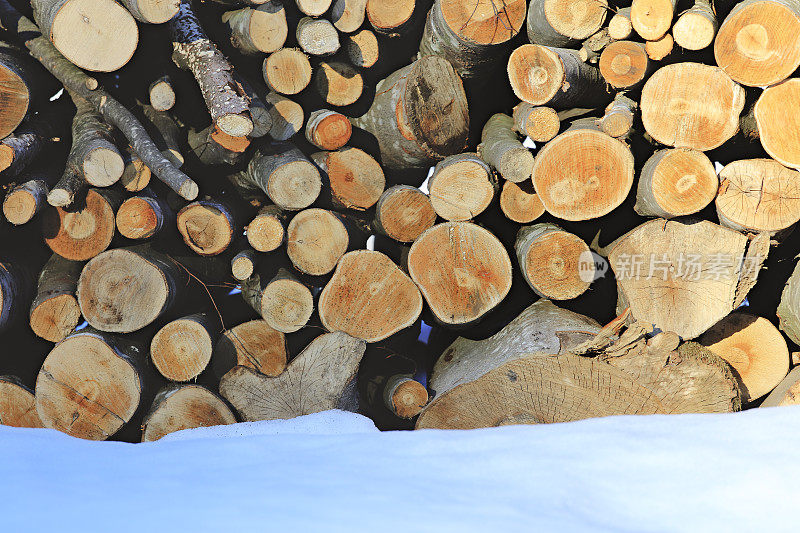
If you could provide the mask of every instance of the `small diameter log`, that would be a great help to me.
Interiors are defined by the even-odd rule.
[[[630,17],[633,28],[643,39],[650,41],[656,40],[662,37],[670,29],[675,13],[675,6],[678,0],[633,0],[631,7]]]
[[[287,232],[287,251],[292,264],[300,271],[310,275],[325,275],[333,271],[340,258],[345,254],[349,246],[350,241],[347,228],[340,217],[336,216],[333,212],[322,209],[314,208],[302,211],[295,216],[289,224]]]
[[[113,190],[89,189],[78,210],[67,210],[61,207],[49,207],[42,215],[42,231],[45,242],[52,251],[65,258],[75,261],[86,261],[96,256],[108,248],[115,234],[115,213],[122,199],[118,192]]]
[[[178,13],[180,6],[180,0],[121,0],[121,2],[136,19],[142,22],[153,24],[161,24],[169,21]]]
[[[34,393],[24,385],[14,376],[0,376],[0,425],[16,427],[37,428],[43,427],[36,410]]]
[[[243,137],[251,133],[254,126],[249,114],[248,100],[234,79],[233,68],[224,56],[209,39],[202,28],[188,0],[182,0],[179,14],[169,22],[173,43],[173,61],[182,69],[191,71],[198,84],[213,122],[222,132],[235,137]]]
[[[294,48],[282,48],[268,55],[263,64],[263,76],[267,85],[271,90],[281,94],[292,95],[298,93],[307,87],[311,80],[312,68],[306,55],[302,50]]]
[[[129,239],[140,240],[152,238],[174,222],[175,214],[165,200],[151,193],[131,197],[125,200],[117,211],[116,218],[117,229],[121,235]]]
[[[78,324],[81,314],[75,294],[78,280],[83,266],[82,262],[66,260],[54,253],[43,268],[39,276],[36,295],[30,308],[29,323],[32,331],[39,337],[51,342],[59,342],[69,335]]]
[[[362,25],[366,17],[366,10],[367,0],[335,0],[332,7],[330,17],[335,28],[341,32],[346,33],[352,33],[357,31]]]
[[[608,7],[606,0],[531,0],[528,10],[527,19],[528,37],[531,43],[555,47],[571,48],[600,30],[606,18]]]
[[[515,245],[516,256],[523,275],[528,284],[538,296],[555,300],[566,300],[578,297],[586,291],[594,278],[595,270],[593,259],[588,245],[578,237],[553,224],[546,223],[520,227]]]
[[[72,124],[72,147],[70,155],[70,159],[76,164],[81,175],[89,185],[96,187],[107,187],[119,181],[125,169],[125,163],[121,154],[113,142],[113,129],[103,119],[90,103],[78,96],[73,96],[77,111]]]
[[[630,16],[631,8],[627,7],[618,10],[609,21],[608,28],[609,37],[615,40],[624,40],[629,38],[633,30]]]
[[[300,150],[290,143],[274,143],[262,147],[255,153],[243,175],[249,180],[263,190],[274,204],[285,210],[298,210],[306,208],[316,200],[321,190],[321,177],[318,169]]]
[[[617,41],[607,46],[603,51],[600,57],[599,64],[600,71],[604,79],[613,87],[617,89],[629,89],[642,83],[648,74],[649,60],[644,44],[630,41]]]
[[[248,224],[246,234],[247,240],[252,248],[259,252],[270,252],[276,250],[284,243],[286,235],[285,222],[286,217],[278,206],[273,205],[269,205],[262,208],[253,220]]]
[[[234,278],[239,281],[245,280],[253,274],[258,261],[258,255],[253,249],[247,248],[235,254],[231,260],[231,272]]]
[[[616,138],[624,138],[628,136],[632,129],[635,115],[638,110],[638,104],[634,101],[623,94],[619,94],[606,109],[604,114],[599,123],[600,129],[605,133]]]
[[[666,218],[674,218],[699,212],[712,202],[716,196],[719,183],[713,164],[706,155],[699,151],[686,149],[667,149],[655,152],[646,162],[641,170],[634,209],[639,215]]]
[[[0,140],[0,171],[5,176],[16,176],[20,174],[51,149],[56,140],[60,140],[57,133],[59,129],[48,120],[41,119],[30,122],[15,129],[14,133]],[[8,112],[13,110],[14,106],[9,104],[2,111]],[[0,124],[3,120],[0,115]]]
[[[301,12],[310,17],[319,17],[325,13],[329,8],[333,0],[294,0],[297,6]]]
[[[514,50],[508,60],[507,73],[513,91],[520,100],[536,105],[545,105],[559,109],[577,107],[586,108],[597,107],[607,104],[611,99],[605,81],[598,68],[584,63],[580,58],[577,51],[561,48],[551,48],[539,45],[527,44]]]
[[[673,51],[674,45],[674,39],[669,32],[659,39],[654,41],[646,41],[645,48],[649,58],[655,61],[659,61],[665,58]]]
[[[310,114],[305,128],[305,136],[308,141],[319,149],[326,150],[336,150],[343,147],[350,139],[352,131],[352,127],[348,118],[337,112],[325,109],[321,109],[315,111]]]
[[[538,106],[525,102],[522,102],[513,108],[514,131],[523,136],[526,136],[535,142],[547,142],[557,135],[560,129],[560,120],[557,113],[554,109],[548,107]]]
[[[663,67],[655,72],[647,81],[642,91],[641,104],[642,120],[646,130],[654,140],[669,146],[706,151],[719,147],[735,134],[739,126],[739,117],[744,107],[745,99],[744,89],[733,81],[718,67],[694,63],[678,63]]]
[[[800,112],[796,109],[800,102],[800,79],[794,78],[765,89],[755,104],[754,114],[761,143],[765,150],[773,159],[786,166],[800,169],[800,133],[797,128],[800,127]]]
[[[319,303],[319,316],[324,327],[329,331],[341,331],[370,343],[380,341],[412,325],[420,315],[423,305],[419,289],[405,273],[383,253],[366,250],[357,250],[344,255],[336,267],[335,273],[321,293]]]
[[[228,249],[241,228],[237,222],[232,208],[219,201],[209,199],[192,202],[181,209],[177,214],[177,227],[187,246],[198,255],[205,256],[218,255]]]
[[[124,189],[129,192],[137,192],[142,190],[148,186],[152,176],[152,172],[133,150],[123,150],[123,159],[125,164],[125,168],[119,182]]]
[[[296,32],[296,37],[298,45],[308,54],[314,56],[327,56],[335,53],[340,49],[339,34],[337,30],[330,21],[323,19],[316,19],[309,17],[304,17],[297,23]]]
[[[567,131],[557,136],[543,147],[537,155],[533,173],[534,188],[546,210],[557,217],[566,220],[588,220],[602,216],[617,208],[627,197],[634,180],[634,159],[630,149],[626,144],[600,131],[595,121],[577,122]]]
[[[311,342],[288,366],[285,372],[276,377],[268,377],[244,366],[235,367],[223,377],[220,383],[220,393],[232,404],[244,421],[286,419],[331,409],[356,410],[358,405],[355,383],[358,366],[366,349],[366,343],[341,332],[322,334]]]
[[[469,126],[469,118],[466,97],[461,80],[448,62],[440,57],[431,56],[419,59],[410,65],[397,71],[378,83],[375,98],[369,111],[361,117],[353,120],[353,124],[371,133],[377,138],[380,148],[382,164],[392,169],[403,169],[425,167],[449,155],[460,153],[466,148]]]
[[[236,423],[236,417],[226,403],[214,393],[206,388],[199,385],[190,384],[186,385],[170,385],[161,390],[156,396],[153,405],[144,420],[142,442],[151,442],[156,441],[173,432],[201,427],[209,427]]]
[[[493,114],[483,127],[481,138],[481,143],[478,148],[478,153],[480,157],[500,173],[504,179],[517,183],[530,178],[534,164],[534,157],[530,150],[522,144],[514,131],[514,120],[509,116],[501,113]]]
[[[399,36],[416,25],[417,19],[421,18],[419,11],[425,9],[417,5],[417,0],[367,0],[366,9],[366,17],[375,32],[392,37]]]
[[[674,25],[672,32],[675,42],[684,49],[691,50],[701,50],[711,45],[714,41],[718,25],[714,10],[709,0],[695,0],[693,7],[682,13]]]
[[[245,54],[271,53],[280,49],[284,44],[288,35],[288,27],[285,10],[283,4],[276,0],[269,0],[256,7],[248,7],[224,13],[221,20],[226,25],[230,35],[231,43],[241,52]]]
[[[236,165],[241,159],[243,154],[250,144],[249,137],[233,137],[219,130],[214,124],[200,131],[190,130],[187,136],[187,140],[189,147],[197,158],[205,165]]]
[[[497,181],[490,167],[474,153],[465,153],[446,158],[437,164],[428,184],[429,194],[434,209],[439,216],[448,221],[463,221],[472,219],[487,209],[499,188]]]
[[[511,288],[512,266],[508,254],[498,239],[486,229],[468,222],[449,222],[436,225],[422,234],[413,244],[408,255],[408,270],[437,319],[446,324],[468,324],[475,321],[494,308],[505,298]]]
[[[353,104],[361,97],[364,87],[363,79],[360,73],[350,64],[338,61],[321,62],[314,73],[314,85],[317,91],[325,102],[330,105],[340,107]]]
[[[289,270],[282,268],[270,279],[259,274],[253,276],[242,282],[242,295],[244,299],[264,320],[271,328],[283,333],[292,333],[301,329],[308,323],[314,308],[313,296],[310,289],[298,280]]]
[[[373,32],[367,29],[363,29],[351,35],[346,36],[344,40],[344,46],[348,57],[353,66],[358,68],[367,69],[373,66],[377,63],[379,56],[379,46],[377,38]]]
[[[365,210],[373,206],[379,199],[384,190],[385,184],[385,178],[383,170],[378,162],[368,154],[358,148],[346,147],[340,150],[329,152],[321,152],[312,154],[311,158],[322,171],[327,187],[324,193],[329,193],[332,207],[339,209]]]
[[[384,191],[376,205],[375,214],[375,229],[384,235],[400,242],[406,243],[415,241],[422,233],[433,226],[437,216],[429,196],[418,189],[408,185],[395,185]]]
[[[526,6],[524,0],[513,0],[505,1],[493,0],[486,2],[475,0],[464,2],[452,0],[436,0],[428,14],[419,50],[419,56],[436,55],[443,57],[449,61],[463,79],[475,78],[492,72],[508,51],[511,42],[521,30],[525,19]]]
[[[152,106],[142,106],[143,114],[152,126],[150,131],[152,139],[161,150],[163,155],[173,163],[176,168],[180,168],[184,162],[184,158],[181,152],[181,139],[182,135],[176,122],[168,113],[155,110]]]
[[[717,62],[733,80],[747,86],[769,86],[777,83],[792,75],[800,65],[800,6],[795,0],[746,0],[736,4],[720,27],[714,43],[714,54]]]
[[[48,38],[62,55],[72,63],[85,70],[104,72],[111,72],[119,69],[130,60],[138,44],[138,28],[136,22],[129,12],[113,0],[32,0],[31,4],[36,22],[42,31],[42,35]]]
[[[795,367],[781,382],[764,400],[759,407],[774,407],[794,405],[800,404],[800,367]]]
[[[777,386],[789,372],[790,356],[786,342],[776,327],[767,319],[749,314],[738,312],[729,315],[713,326],[699,338],[698,342],[729,363],[737,372],[743,386],[743,401],[749,402],[764,396]]]
[[[170,322],[160,328],[153,338],[150,347],[150,356],[154,365],[161,375],[172,381],[183,382],[196,378],[209,364],[218,334],[209,317],[203,314],[194,314]]]
[[[614,242],[608,258],[617,280],[619,309],[630,307],[631,317],[645,324],[652,324],[659,329],[676,333],[684,339],[691,339],[698,336],[739,306],[754,283],[761,265],[766,257],[768,238],[756,238],[748,244],[748,238],[737,232],[706,221],[688,222],[656,219],[646,222]],[[672,304],[664,305],[665,300]]]
[[[581,47],[578,52],[580,59],[586,63],[597,64],[602,52],[606,47],[614,42],[608,34],[608,28],[604,28],[599,31],[587,39],[583,41]]]
[[[36,382],[36,405],[38,414],[45,427],[58,430],[75,437],[93,440],[105,440],[113,435],[132,418],[139,405],[143,387],[140,361],[143,354],[139,348],[129,345],[123,339],[99,332],[83,330],[68,337],[55,346],[45,360]]]
[[[500,197],[500,207],[504,215],[511,221],[521,224],[526,224],[535,220],[544,214],[545,210],[543,205],[530,182],[526,182],[518,184],[512,182],[506,181],[503,185],[502,191]]]
[[[12,134],[30,111],[41,81],[37,77],[37,73],[29,57],[4,43],[0,43],[0,97],[4,103],[0,111],[0,138],[4,138]],[[4,152],[3,162],[7,157]]]
[[[780,321],[779,324],[780,329],[797,345],[800,340],[800,263],[795,266],[795,268],[783,288],[779,304],[777,308],[777,315]]]
[[[220,377],[226,373],[235,366],[243,366],[248,367],[262,374],[273,377],[279,375],[285,370],[287,363],[287,348],[284,334],[272,328],[264,320],[252,320],[238,325],[228,330],[224,331],[216,344],[212,358],[212,363],[216,375]]]
[[[304,120],[304,112],[302,107],[297,103],[274,92],[268,94],[265,98],[270,116],[272,120],[272,126],[269,131],[269,136],[276,141],[286,141],[302,129]]]
[[[50,188],[59,177],[53,174],[53,168],[40,172],[28,174],[28,180],[14,187],[5,197],[2,204],[3,214],[12,225],[21,225],[30,222],[34,217],[48,206],[47,197]]]
[[[406,375],[396,375],[388,378],[384,387],[382,398],[385,405],[392,413],[401,418],[408,419],[415,417],[420,413],[429,400],[428,392],[425,386]]]
[[[88,262],[81,273],[76,294],[84,317],[92,327],[102,331],[126,333],[138,330],[150,324],[174,305],[184,293],[189,282],[186,272],[177,262],[165,255],[143,246],[108,250]]]
[[[752,159],[735,161],[725,166],[719,173],[719,192],[716,199],[717,213],[721,224],[736,230],[748,232],[767,232],[773,235],[794,225],[800,218],[800,172],[788,169],[771,159]]]
[[[165,75],[152,82],[148,88],[149,103],[156,111],[168,111],[175,105],[176,99],[176,94],[169,76]]]

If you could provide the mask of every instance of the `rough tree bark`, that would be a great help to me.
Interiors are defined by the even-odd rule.
[[[482,129],[481,142],[477,150],[481,158],[499,172],[505,180],[519,183],[531,177],[534,164],[534,157],[530,150],[522,144],[514,131],[514,120],[506,114],[498,113],[491,116]]]
[[[67,260],[54,253],[43,268],[39,275],[36,295],[31,305],[29,319],[31,330],[38,336],[50,342],[59,342],[71,333],[78,324],[81,314],[79,305],[75,296],[79,276],[83,266],[82,262]]]

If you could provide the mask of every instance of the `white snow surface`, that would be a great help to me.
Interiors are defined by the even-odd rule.
[[[367,418],[334,410],[287,421],[260,422],[184,431],[150,444],[81,441],[54,431],[0,427],[0,455],[3,465],[0,481],[0,516],[2,531],[91,532],[268,532],[345,531],[349,532],[580,531],[797,531],[795,508],[800,500],[800,406],[722,415],[613,417],[563,424],[507,427],[467,431],[378,432]]]

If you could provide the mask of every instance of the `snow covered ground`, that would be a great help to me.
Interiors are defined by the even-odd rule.
[[[0,531],[109,532],[372,531],[435,532],[492,531],[797,531],[796,509],[800,500],[800,407],[755,410],[734,415],[697,415],[605,418],[560,425],[508,427],[471,431],[378,432],[366,417],[333,411],[286,421],[266,422],[186,431],[146,445],[83,442],[50,430],[23,430],[0,427]]]

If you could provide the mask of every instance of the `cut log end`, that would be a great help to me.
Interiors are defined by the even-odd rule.
[[[253,123],[251,118],[244,114],[226,114],[217,118],[215,121],[216,126],[224,133],[232,137],[240,138],[245,137],[251,133],[253,129]]]
[[[302,272],[311,275],[324,275],[330,273],[347,250],[349,242],[348,232],[343,223],[332,213],[323,209],[314,208],[301,211],[291,221],[287,230],[287,250],[289,257],[296,268]]]
[[[284,333],[292,333],[298,331],[308,323],[314,309],[313,295],[307,286],[292,278],[275,279],[265,287],[261,299],[261,313],[262,317],[268,325],[277,331]]]
[[[341,150],[325,154],[324,163],[334,201],[342,207],[349,209],[365,210],[373,206],[380,199],[385,187],[385,178],[383,170],[379,163],[371,156],[358,148],[348,147]]]
[[[284,224],[276,217],[269,214],[258,214],[247,227],[247,238],[248,242],[256,251],[263,252],[269,252],[277,249],[284,241],[285,235]]]
[[[127,238],[137,240],[152,237],[160,228],[163,223],[157,204],[149,199],[144,197],[134,197],[125,200],[117,212],[116,219],[117,228],[121,235]]]
[[[23,189],[15,189],[10,192],[3,201],[2,207],[3,213],[6,218],[11,224],[18,225],[24,224],[30,221],[36,213],[39,205],[35,196],[31,191]]]
[[[366,15],[370,23],[375,30],[381,33],[391,34],[409,21],[415,9],[416,4],[416,0],[367,0],[366,9]]]
[[[185,382],[195,378],[204,370],[210,361],[213,349],[213,340],[208,330],[204,324],[193,317],[187,317],[182,319],[175,320],[167,324],[156,333],[151,342],[150,351],[151,358],[155,367],[163,376],[172,381]]]
[[[6,426],[32,428],[41,428],[43,426],[36,410],[34,394],[15,379],[7,376],[0,376],[0,424]]]
[[[246,366],[268,376],[278,376],[285,370],[287,362],[286,340],[283,333],[274,329],[262,320],[253,320],[238,325],[224,332],[217,343],[212,359],[218,367],[217,375],[223,374],[234,366]]]
[[[690,11],[681,15],[673,27],[672,32],[675,42],[684,49],[697,51],[705,49],[713,43],[717,28],[716,21],[713,13],[710,9],[708,13],[704,13]]]
[[[364,29],[346,37],[346,48],[350,61],[355,67],[367,69],[375,65],[379,57],[379,46],[377,38],[373,32],[367,29]]]
[[[630,18],[633,29],[644,39],[652,41],[661,38],[670,28],[674,15],[674,5],[676,0],[634,0],[631,7]]]
[[[387,384],[387,391],[389,398],[388,406],[393,413],[401,418],[409,419],[419,414],[427,403],[429,398],[427,390],[421,383],[409,378],[404,378]]]
[[[646,76],[649,62],[647,52],[642,44],[630,41],[618,41],[608,45],[603,51],[600,57],[599,66],[602,75],[609,84],[618,89],[630,88],[642,82]]]
[[[694,150],[672,149],[656,153],[645,165],[642,171],[635,209],[639,213],[646,216],[657,216],[669,218],[697,213],[711,203],[716,195],[719,182],[713,165],[705,154]]]
[[[525,224],[532,222],[544,214],[545,210],[543,205],[530,182],[517,184],[512,182],[506,181],[503,186],[500,198],[500,207],[506,217],[514,222]]]
[[[51,342],[59,342],[70,334],[78,324],[81,314],[77,300],[73,294],[60,294],[54,297],[46,299],[40,302],[31,309],[29,323],[32,330],[37,336]]]
[[[558,55],[545,47],[532,44],[526,44],[514,50],[509,58],[507,69],[509,80],[516,96],[521,100],[536,105],[545,105],[555,96],[562,87],[565,77],[564,67]]]
[[[229,247],[234,237],[235,229],[231,214],[223,206],[202,202],[196,202],[186,206],[180,210],[177,216],[178,229],[188,247],[200,255],[206,256],[217,255],[221,253]]]
[[[649,58],[655,61],[659,61],[665,58],[673,51],[674,45],[674,38],[669,32],[659,39],[654,41],[647,41],[645,44],[645,49]]]
[[[526,10],[527,6],[524,0],[495,1],[483,2],[476,0],[466,2],[454,0],[440,0],[440,9],[445,22],[454,35],[462,41],[479,45],[494,45],[504,43],[514,38],[520,31],[525,21]]]
[[[142,442],[150,442],[158,440],[168,434],[178,431],[202,427],[209,427],[236,423],[236,417],[226,403],[214,393],[199,385],[184,385],[156,398],[153,408],[144,421]]]
[[[290,210],[299,210],[310,206],[317,198],[321,190],[321,178],[318,170],[310,161],[298,160],[286,163],[273,172],[269,178],[267,193],[270,199],[282,208]]]
[[[523,102],[514,108],[514,114],[515,128],[519,133],[528,137],[535,142],[548,142],[558,134],[561,125],[560,120],[556,111],[550,107],[536,106]]]
[[[141,159],[134,155],[129,156],[131,157],[126,157],[126,162],[125,169],[119,181],[120,185],[128,192],[137,192],[142,190],[149,185],[152,174],[151,170],[144,163]]]
[[[578,297],[588,289],[594,276],[594,265],[588,245],[578,237],[549,224],[540,224],[535,226],[522,228],[519,233],[516,249],[519,263],[526,281],[535,292],[542,297],[554,300],[566,300]]]
[[[42,224],[42,229],[45,242],[52,251],[67,259],[78,261],[84,261],[96,256],[108,248],[113,238],[115,231],[115,219],[114,206],[101,194],[95,190],[91,189],[86,194],[84,206],[77,210],[67,210],[61,207],[49,208],[43,213]]]
[[[317,69],[314,76],[314,82],[318,92],[329,105],[340,107],[350,105],[354,103],[360,98],[364,88],[364,84],[361,74],[350,65],[343,62],[322,62]]]
[[[0,64],[0,100],[3,104],[0,114],[0,138],[4,138],[11,134],[19,125],[28,112],[31,97],[28,86],[16,71],[8,66]],[[10,166],[11,161],[5,164],[9,157],[13,160],[13,150],[10,155],[5,151],[9,148],[4,148],[2,156],[4,164],[3,168]]]
[[[630,36],[633,30],[630,18],[630,10],[628,9],[623,12],[619,12],[611,18],[608,24],[609,37],[615,40],[625,40]]]
[[[265,59],[263,67],[263,76],[268,86],[277,93],[291,95],[296,94],[303,90],[311,82],[312,68],[307,57],[301,50],[289,48],[283,48],[271,54]]]
[[[439,216],[449,221],[463,221],[472,219],[484,211],[489,205],[494,197],[495,189],[492,179],[492,173],[488,166],[476,157],[453,156],[446,159],[439,164],[429,183],[429,195],[434,209]]]
[[[125,170],[125,164],[122,157],[118,151],[105,148],[97,148],[89,153],[83,162],[83,174],[89,184],[98,187],[107,187],[119,181]]]
[[[349,141],[352,131],[352,126],[348,118],[339,113],[331,112],[316,123],[312,132],[307,132],[307,136],[312,144],[323,150],[336,150],[343,147]],[[309,128],[309,124],[305,127]]]
[[[378,203],[376,216],[383,231],[387,236],[400,242],[413,242],[426,230],[432,227],[435,222],[437,216],[429,197],[417,188],[406,186],[395,186],[385,191]]]
[[[784,165],[793,168],[800,168],[800,146],[796,132],[800,126],[800,114],[796,110],[800,102],[800,79],[792,78],[774,86],[765,89],[756,103],[754,113],[761,143],[767,153],[774,159]]]
[[[248,278],[254,273],[255,266],[253,258],[245,254],[240,254],[231,259],[231,271],[234,278],[240,281],[246,280]]]

